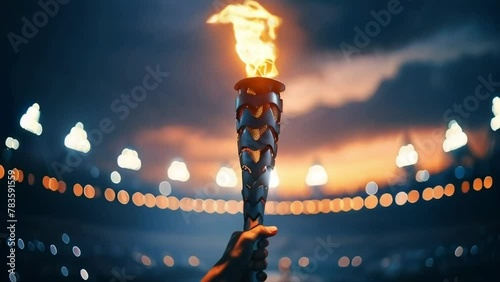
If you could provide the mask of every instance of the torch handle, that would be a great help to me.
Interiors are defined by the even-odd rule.
[[[239,93],[236,103],[236,126],[238,137],[238,151],[242,174],[243,185],[242,190],[243,204],[244,230],[248,230],[263,223],[265,209],[271,173],[274,166],[277,153],[277,146],[280,129],[280,123],[282,108],[282,101],[279,94],[285,88],[282,83],[272,79],[259,77],[242,79],[234,87]],[[258,272],[250,272],[245,281],[253,282],[258,281],[257,276]],[[258,243],[257,241],[253,250],[257,249]]]

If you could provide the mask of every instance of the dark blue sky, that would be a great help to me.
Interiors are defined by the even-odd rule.
[[[12,33],[23,37],[23,16],[32,22],[35,14],[44,9],[35,1],[8,2],[3,49],[7,56],[3,87],[9,103],[1,105],[7,121],[1,135],[3,140],[8,136],[18,137],[25,151],[47,164],[64,159],[67,151],[63,146],[63,138],[77,121],[83,122],[86,130],[97,129],[103,119],[110,119],[115,129],[101,139],[84,161],[110,171],[116,168],[116,158],[124,147],[136,148],[145,166],[136,176],[155,184],[164,176],[166,167],[173,158],[182,157],[191,165],[194,185],[206,182],[220,163],[237,163],[235,147],[224,147],[211,154],[202,154],[195,147],[201,144],[230,144],[234,138],[234,83],[244,77],[244,69],[233,48],[234,40],[231,27],[206,25],[205,20],[228,1],[116,1],[86,2],[73,0],[58,6],[58,10],[34,35],[21,43],[12,45]],[[475,93],[479,76],[500,82],[498,1],[261,1],[267,9],[284,20],[277,39],[279,79],[288,86],[284,94],[286,123],[280,141],[281,149],[277,165],[294,159],[310,163],[317,159],[328,165],[327,152],[332,152],[334,158],[343,159],[347,154],[346,167],[357,167],[361,155],[371,155],[379,137],[390,136],[397,138],[408,132],[417,140],[436,128],[444,130],[449,119],[459,119],[466,131],[477,133],[480,145],[488,128],[492,94],[499,90],[496,85],[469,115],[445,112]],[[142,83],[148,66],[168,72],[168,76],[135,105],[119,111],[126,104],[120,98]],[[43,134],[38,137],[19,129],[19,118],[34,101],[40,104]],[[386,152],[393,159],[397,153],[396,147],[385,144]],[[352,145],[360,142],[366,145],[366,152]],[[439,170],[444,165],[428,162],[429,166]],[[284,176],[294,173],[283,165]],[[339,170],[333,165],[327,172]],[[307,164],[301,170],[307,172]]]

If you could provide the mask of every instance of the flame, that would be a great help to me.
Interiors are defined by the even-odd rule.
[[[280,18],[270,13],[256,1],[246,1],[241,4],[231,4],[218,13],[211,16],[206,22],[212,24],[223,23],[221,24],[232,23],[236,40],[236,51],[241,60],[246,64],[246,72],[248,77],[258,76],[271,78],[278,75],[278,71],[275,65],[277,54],[275,43],[276,35],[275,29],[282,23]]]

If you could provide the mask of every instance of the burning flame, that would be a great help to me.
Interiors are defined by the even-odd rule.
[[[223,23],[232,23],[236,40],[236,51],[241,60],[246,64],[246,72],[248,77],[258,76],[271,78],[278,75],[278,71],[275,65],[277,54],[274,42],[276,35],[275,29],[280,25],[281,19],[270,13],[256,1],[246,1],[241,4],[231,4],[218,13],[211,16],[206,22],[210,24]]]

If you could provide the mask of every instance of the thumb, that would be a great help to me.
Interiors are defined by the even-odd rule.
[[[250,230],[253,238],[254,240],[258,238],[264,238],[271,237],[277,234],[278,230],[279,229],[275,226],[269,226],[259,225]]]

